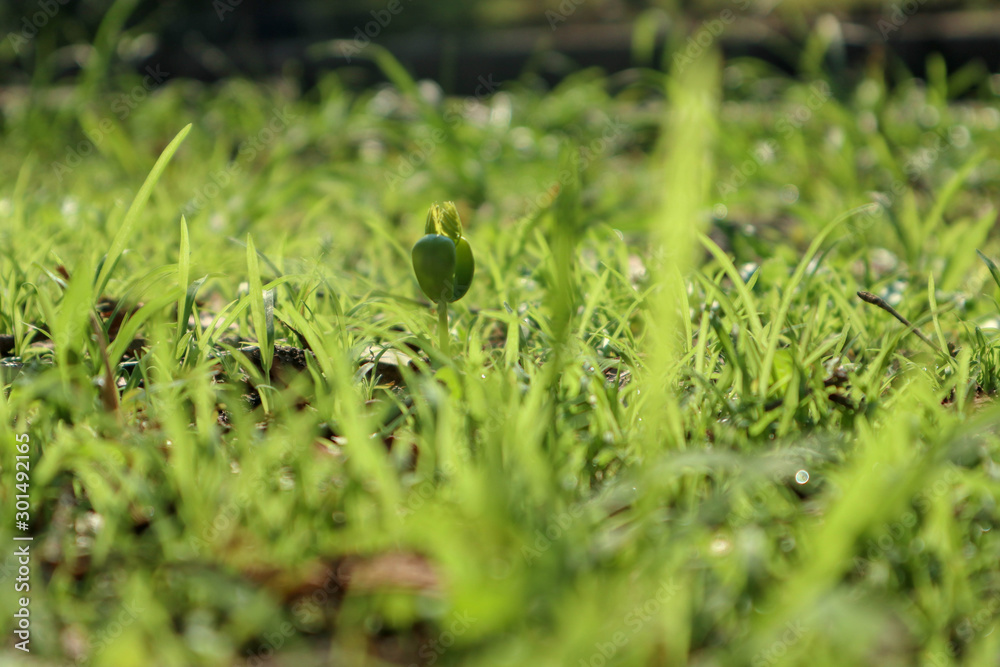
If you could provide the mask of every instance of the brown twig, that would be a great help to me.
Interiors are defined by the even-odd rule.
[[[893,316],[919,337],[920,339],[936,351],[943,354],[947,357],[948,353],[943,350],[906,318],[880,297],[867,291],[858,291],[857,296],[866,302],[876,306],[884,310]]]
[[[104,377],[100,392],[103,406],[107,411],[119,416],[119,397],[117,387],[107,351],[108,341],[100,322],[94,314],[90,312],[90,321],[92,329],[96,337],[104,368]]]

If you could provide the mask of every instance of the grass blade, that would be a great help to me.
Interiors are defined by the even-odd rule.
[[[1000,287],[1000,270],[994,262],[978,249],[975,251],[986,264],[991,275],[998,287]]]
[[[866,205],[851,210],[839,216],[825,227],[812,242],[790,278],[788,284],[784,286],[784,292],[778,312],[770,325],[769,336],[762,363],[759,377],[758,394],[761,400],[766,400],[770,385],[770,376],[775,356],[790,306],[799,285],[803,280],[805,272],[829,234],[852,215],[867,209]]]
[[[96,294],[103,294],[108,281],[120,258],[131,235],[132,229],[158,180],[191,129],[192,125],[188,124],[174,138],[161,154],[131,204],[104,260],[96,282],[97,287]]]
[[[273,331],[273,291],[270,296],[270,309],[261,279],[257,254],[252,238],[248,233],[247,240],[247,254],[249,293],[249,298],[251,310],[251,319],[261,353],[261,362],[266,376],[270,378],[270,370],[273,358],[274,348]]]

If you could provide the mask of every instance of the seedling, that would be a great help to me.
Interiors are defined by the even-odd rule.
[[[459,300],[470,288],[474,275],[475,265],[471,247],[462,234],[462,224],[457,210],[453,202],[445,202],[441,204],[434,203],[428,212],[424,236],[414,246],[411,253],[414,271],[421,289],[430,300],[438,305],[438,324],[441,349],[447,354],[449,350],[448,315],[447,304]]]

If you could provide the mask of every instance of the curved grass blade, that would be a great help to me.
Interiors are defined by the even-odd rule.
[[[270,369],[272,364],[274,349],[273,307],[273,291],[269,290],[265,293],[260,275],[257,253],[251,235],[247,235],[247,254],[248,274],[251,314],[251,318],[261,352],[261,362],[266,376],[270,378]]]
[[[97,288],[95,294],[102,294],[124,250],[134,225],[146,203],[154,187],[173,156],[190,131],[193,125],[189,124],[181,130],[164,150],[156,162],[131,204],[104,260],[96,281]]]

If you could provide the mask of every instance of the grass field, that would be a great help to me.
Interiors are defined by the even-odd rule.
[[[216,85],[91,75],[69,92],[35,89],[3,109],[0,143],[0,322],[3,368],[0,561],[4,665],[750,665],[998,665],[1000,592],[998,384],[1000,380],[998,273],[990,274],[1000,181],[1000,78],[972,69],[949,73],[933,58],[926,83],[895,72],[892,87],[878,65],[854,77],[824,70],[821,45],[808,48],[796,80],[751,60],[721,64],[709,53],[669,74],[643,68],[612,77],[586,70],[549,91],[528,75],[473,99],[451,99],[381,58],[394,86],[349,93],[331,73],[312,91],[233,80]],[[455,200],[478,264],[471,291],[449,309],[447,355],[438,339],[436,312],[418,289],[409,258],[431,203]],[[14,648],[23,596],[30,597],[30,655]],[[30,544],[30,591],[18,592],[18,548]],[[910,327],[856,295],[861,290],[880,296],[914,324]],[[16,494],[28,495],[27,530],[17,529]]]

